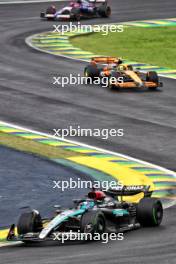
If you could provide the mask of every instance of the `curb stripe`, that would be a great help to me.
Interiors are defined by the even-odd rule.
[[[94,147],[74,141],[57,138],[53,136],[24,128],[0,121],[0,136],[4,133],[34,141],[42,144],[43,143],[54,148],[63,149],[69,151],[75,152],[75,156],[67,157],[64,159],[56,158],[51,160],[62,165],[73,168],[95,180],[106,181],[122,181],[125,185],[129,185],[133,184],[138,185],[150,185],[153,190],[153,197],[157,197],[163,199],[164,208],[170,207],[176,203],[176,173],[158,166],[124,155],[117,153]],[[0,241],[5,240],[9,229],[0,230]],[[135,203],[136,198],[131,197],[130,201]],[[0,247],[3,245],[10,245],[7,243],[0,242]],[[0,140],[0,144],[4,144]]]
[[[67,58],[85,61],[89,61],[93,56],[101,56],[101,55],[90,53],[92,52],[85,51],[73,46],[70,42],[70,37],[76,36],[84,34],[89,34],[94,32],[79,30],[76,33],[68,32],[67,31],[64,35],[57,32],[53,33],[54,32],[46,32],[38,34],[31,36],[26,39],[26,43],[30,46],[38,50],[58,56],[63,56]],[[160,76],[169,78],[176,79],[176,69],[171,69],[143,63],[140,63],[128,60],[125,60],[126,63],[130,64],[134,67],[141,67],[141,69],[145,74],[145,72],[155,70]],[[127,22],[121,23],[126,26],[139,27],[144,27],[148,28],[153,27],[176,26],[176,18],[172,18],[170,19],[152,20]],[[113,25],[118,25],[117,23]]]
[[[105,175],[105,174],[112,177],[117,180],[123,180],[126,184],[130,181],[131,183],[136,182],[141,183],[139,184],[145,183],[153,186],[153,188],[157,181],[157,184],[161,183],[163,187],[167,188],[169,183],[170,188],[171,187],[175,186],[176,175],[175,173],[153,165],[116,153],[110,152],[93,147],[83,144],[58,138],[53,137],[42,133],[38,133],[32,132],[28,130],[22,129],[6,123],[0,122],[0,132],[3,132],[40,143],[44,144],[68,151],[75,152],[75,156],[70,157],[65,159],[65,160],[78,165],[87,168],[100,171]],[[167,196],[173,197],[173,194],[168,191]],[[163,192],[163,197],[165,196],[165,192]],[[80,154],[80,156],[76,156],[76,154]],[[56,161],[59,162],[59,160]]]

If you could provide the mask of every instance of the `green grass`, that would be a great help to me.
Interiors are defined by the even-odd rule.
[[[85,35],[71,38],[71,41],[73,45],[82,49],[86,51],[90,51],[97,55],[105,55],[121,57],[125,59],[131,60],[139,62],[153,64],[159,66],[167,67],[171,68],[176,69],[176,27],[161,27],[151,28],[129,27],[125,27],[124,32],[120,33],[110,33],[106,36],[104,36],[100,33],[97,33],[89,35]]]

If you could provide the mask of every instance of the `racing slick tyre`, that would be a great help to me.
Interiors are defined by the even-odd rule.
[[[51,15],[53,15],[57,12],[55,7],[51,6],[49,7],[48,7],[46,11],[46,15]],[[51,21],[56,19],[54,17],[50,18],[48,16],[47,20],[50,21],[51,19]],[[43,16],[41,12],[41,17],[44,16],[42,17],[46,16],[44,14]]]
[[[73,8],[71,12],[71,20],[76,21],[80,21],[81,17],[80,14],[80,10],[76,8]]]
[[[114,89],[118,90],[119,89],[118,85],[117,85],[112,82],[111,83],[113,77],[113,82],[115,78],[117,81],[120,76],[121,78],[121,74],[118,72],[114,72],[116,71],[112,72],[109,78],[108,82],[108,86],[107,86],[109,90],[116,90]]]
[[[147,73],[146,77],[146,81],[151,82],[153,82],[157,84],[158,85],[159,84],[159,80],[157,72],[153,71],[151,71]],[[149,87],[150,90],[155,90],[158,88],[156,87]]]
[[[98,9],[98,13],[100,17],[106,18],[110,17],[111,13],[111,8],[108,6],[103,5]]]
[[[100,73],[100,71],[97,67],[96,65],[89,65],[85,67],[84,72],[84,76],[91,79],[92,80],[94,80],[95,77],[99,77]]]
[[[84,233],[88,233],[92,234],[92,235],[96,233],[100,234],[100,235],[104,233],[106,228],[106,223],[105,218],[103,213],[99,211],[88,211],[82,216],[80,226],[81,224],[81,232]]]
[[[163,216],[163,209],[161,201],[155,198],[145,197],[146,198],[141,199],[139,203],[137,205],[137,219],[140,224],[145,227],[159,226],[161,224]]]
[[[45,18],[45,14],[46,13],[42,12],[41,11],[40,16],[41,19]]]
[[[18,221],[17,226],[17,231],[19,235],[23,235],[30,232],[40,232],[42,229],[43,228],[42,221],[40,214],[39,215],[38,211],[33,210],[32,212],[28,212],[21,214],[21,215]]]
[[[51,6],[47,8],[46,13],[47,14],[55,14],[56,12],[56,8],[55,8],[52,6]]]

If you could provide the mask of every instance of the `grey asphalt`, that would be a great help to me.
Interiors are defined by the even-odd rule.
[[[0,165],[1,163],[0,172],[0,209],[1,213],[0,222],[0,227],[7,227],[14,223],[16,224],[20,214],[23,212],[23,207],[29,206],[40,211],[42,218],[53,217],[55,210],[53,205],[59,205],[65,208],[73,206],[72,200],[83,197],[87,192],[88,190],[84,189],[80,189],[79,192],[80,197],[78,197],[77,189],[68,189],[64,191],[56,187],[54,182],[69,180],[70,175],[75,182],[79,178],[83,177],[80,172],[60,165],[46,159],[43,159],[37,156],[24,153],[4,147],[0,147]],[[87,175],[86,179],[90,180]]]
[[[1,48],[0,61],[0,118],[5,121],[11,122],[41,131],[52,133],[52,128],[65,128],[70,125],[79,125],[83,128],[123,128],[125,132],[124,138],[115,137],[111,138],[107,141],[99,138],[75,138],[73,139],[91,144],[152,162],[170,169],[175,170],[175,129],[176,125],[175,118],[175,80],[168,79],[164,79],[164,88],[157,92],[143,92],[131,91],[117,92],[113,93],[104,88],[96,86],[73,86],[69,85],[64,88],[52,86],[53,76],[67,76],[71,73],[76,74],[82,74],[85,63],[81,62],[74,62],[66,59],[55,57],[38,52],[26,46],[24,42],[24,38],[35,32],[46,30],[53,30],[53,23],[43,22],[38,18],[40,11],[45,9],[48,3],[38,4],[2,6],[0,10],[0,32],[1,36],[0,41]],[[150,1],[144,2],[133,0],[127,1],[111,1],[113,9],[112,18],[108,20],[109,22],[151,18],[174,17],[175,14],[173,1]],[[102,22],[101,18],[88,21],[84,21],[84,23],[97,23]]]
[[[48,55],[35,51],[25,45],[24,38],[34,33],[52,29],[52,23],[43,22],[38,18],[40,11],[48,6],[44,4],[15,5],[9,6],[4,4],[0,9],[0,44],[1,48],[0,57],[0,115],[2,120],[11,122],[31,128],[51,133],[53,128],[64,128],[70,125],[78,125],[91,128],[97,127],[102,128],[124,128],[126,135],[122,138],[111,138],[107,141],[95,138],[77,138],[77,140],[125,154],[138,158],[175,170],[175,129],[176,125],[175,118],[175,81],[170,79],[163,79],[164,88],[157,92],[139,92],[135,91],[127,92],[110,92],[103,88],[87,86],[69,86],[64,88],[56,88],[51,84],[53,75],[65,76],[70,73],[79,74],[86,64],[82,62],[74,62],[69,60]],[[148,229],[140,230],[127,234],[124,242],[112,242],[107,245],[100,244],[76,245],[58,247],[32,248],[16,247],[12,249],[1,249],[0,257],[3,263],[19,263],[74,263],[78,262],[93,263],[169,263],[175,263],[175,228],[174,224],[175,218],[175,207],[166,211],[165,221],[160,229]],[[175,17],[175,0],[150,0],[146,1],[134,0],[125,0],[123,1],[111,1],[113,9],[112,17],[107,21],[114,22],[132,20],[162,18]],[[101,19],[94,19],[88,23],[103,23]]]

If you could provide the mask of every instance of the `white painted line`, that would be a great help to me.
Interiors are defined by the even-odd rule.
[[[15,4],[23,4],[36,3],[51,2],[51,3],[56,2],[62,2],[71,1],[69,0],[16,0],[12,1],[14,0],[8,0],[10,1],[6,0],[2,1],[2,0],[0,1],[0,5]]]
[[[160,170],[168,174],[172,174],[176,179],[176,172],[172,171],[162,167],[145,161],[135,158],[129,157],[131,156],[125,155],[120,153],[107,150],[105,150],[105,149],[93,146],[83,143],[71,140],[68,140],[61,138],[45,133],[34,130],[28,129],[28,128],[17,125],[7,122],[1,121],[0,119],[0,124],[6,125],[17,129],[22,130],[39,135],[55,139],[56,140],[62,141],[64,142],[76,144],[84,147],[94,149],[100,152],[103,152],[109,154],[127,159],[141,164],[156,169]],[[176,200],[172,200],[174,201],[171,201],[164,206],[164,209],[166,209],[176,204]]]
[[[65,58],[70,59],[76,61],[88,62],[87,60],[74,58],[64,55],[60,54],[62,55],[58,54],[59,55],[55,54],[52,54],[54,53],[46,50],[44,50],[39,48],[35,46],[31,43],[32,38],[40,34],[35,34],[31,36],[30,36],[25,39],[25,43],[32,48],[38,51],[43,52],[47,54],[51,54],[51,55]],[[46,33],[48,32],[44,32],[41,34]]]
[[[24,242],[17,241],[15,242],[7,242],[1,243],[0,241],[0,249],[2,247],[13,246],[18,245],[23,243]]]
[[[172,174],[175,178],[176,176],[176,172],[166,169],[162,167],[145,161],[135,158],[129,157],[131,156],[126,155],[116,152],[111,151],[101,148],[93,146],[83,143],[72,140],[69,140],[61,138],[45,133],[34,130],[28,129],[28,128],[17,125],[11,123],[5,122],[0,120],[0,124],[2,124],[13,127],[14,128],[27,131],[28,132],[34,133],[39,135],[44,136],[55,139],[56,140],[62,141],[64,142],[76,144],[81,146],[97,150],[98,151],[107,153],[112,155],[119,156],[123,158],[129,159],[129,160],[137,162],[150,167],[155,168],[164,172]]]
[[[13,127],[14,128],[27,131],[28,132],[55,139],[56,140],[62,141],[64,142],[76,144],[84,147],[94,149],[100,152],[102,152],[116,156],[117,156],[133,161],[152,168],[160,170],[168,174],[172,174],[175,178],[176,176],[176,172],[169,170],[157,165],[146,162],[145,161],[130,157],[131,156],[125,155],[120,153],[107,150],[93,146],[83,143],[71,140],[68,140],[54,136],[53,136],[49,134],[33,130],[29,129],[25,127],[21,127],[21,126],[6,122],[2,121],[0,121],[0,124],[2,124]],[[175,205],[176,204],[176,200],[172,201],[171,201],[164,206],[164,209],[168,208]]]

